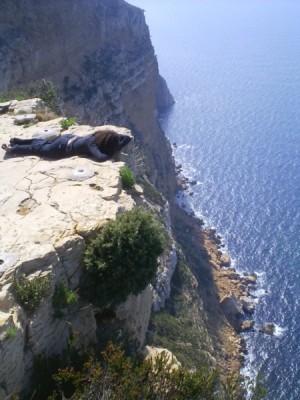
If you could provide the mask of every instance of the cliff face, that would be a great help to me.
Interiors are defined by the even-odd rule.
[[[119,172],[120,167],[130,162],[133,146],[131,142],[117,158],[101,163],[85,158],[74,157],[57,160],[45,160],[34,156],[20,157],[5,154],[4,150],[0,149],[0,378],[0,400],[5,399],[14,392],[21,392],[27,387],[32,375],[35,358],[40,355],[46,357],[56,354],[62,354],[70,344],[78,349],[95,343],[97,329],[104,329],[105,323],[97,311],[83,299],[70,307],[65,306],[61,315],[57,316],[53,304],[55,289],[58,285],[64,285],[76,293],[80,288],[80,280],[82,276],[82,262],[87,238],[100,228],[107,220],[115,219],[117,213],[129,210],[137,203],[142,204],[146,202],[141,187],[129,194],[123,190]],[[15,125],[16,119],[24,113],[42,112],[44,106],[40,99],[35,99],[18,102],[13,102],[6,113],[0,116],[0,143],[8,143],[11,137],[29,138],[33,137],[54,138],[60,135],[60,118],[44,122],[37,122],[24,129],[25,125]],[[129,335],[138,348],[143,345],[152,307],[153,289],[149,286],[137,296],[129,296],[125,302],[112,311],[114,323],[118,325],[118,331]],[[31,280],[39,277],[49,277],[50,287],[39,306],[34,312],[29,312],[18,304],[11,290],[14,277],[23,274]],[[78,125],[69,128],[68,133],[84,135],[95,131],[91,126]],[[165,298],[164,294],[155,292],[155,302],[162,304]],[[162,265],[172,263],[174,256],[172,251],[170,257],[166,253]],[[129,129],[118,127],[110,127],[120,133],[130,135]],[[160,287],[167,284],[165,277]],[[96,128],[101,130],[106,126]]]
[[[66,311],[62,319],[54,318],[52,303],[54,289],[57,284],[62,283],[77,291],[80,277],[84,240],[107,219],[115,218],[117,212],[131,208],[136,202],[122,191],[119,178],[120,163],[97,164],[89,160],[75,158],[52,162],[38,159],[34,157],[1,159],[0,168],[1,181],[0,214],[1,225],[0,266],[0,339],[1,345],[0,362],[0,399],[15,391],[22,391],[27,385],[31,375],[34,357],[40,354],[49,355],[63,352],[72,338],[76,337],[76,347],[94,342],[99,318],[91,307],[80,304]],[[157,110],[169,105],[173,100],[164,81],[159,75],[157,63],[142,11],[119,0],[60,1],[28,0],[12,2],[5,0],[0,5],[0,92],[42,79],[51,81],[61,88],[64,101],[63,107],[69,115],[77,115],[80,121],[94,125],[109,123],[130,128],[139,147],[146,149],[144,162],[149,178],[171,199],[176,185],[170,148],[156,120]],[[143,344],[154,297],[149,287],[137,297],[131,297],[115,311],[115,320],[138,343]],[[14,275],[24,273],[32,278],[36,276],[49,276],[51,280],[51,293],[33,315],[28,315],[14,301],[10,289]],[[59,120],[40,123],[26,129],[13,123],[16,115],[8,113],[2,116],[0,127],[1,142],[7,142],[11,136],[29,137],[50,132],[59,133]],[[161,307],[170,290],[170,279],[177,259],[174,247],[169,260],[165,255],[154,296],[156,309]],[[11,109],[15,114],[33,112],[40,106],[38,101],[18,103]],[[93,131],[92,126],[71,127],[69,132],[83,135]],[[85,172],[93,175],[85,179],[80,179]],[[134,165],[134,156],[125,160]],[[138,196],[138,204],[144,201]]]
[[[135,137],[135,147],[131,157],[125,160],[135,166],[135,155],[142,151],[143,164],[150,179],[170,202],[171,209],[176,180],[174,165],[169,144],[156,120],[157,112],[172,104],[173,99],[160,75],[143,12],[121,0],[0,0],[0,92],[42,79],[53,82],[61,89],[64,102],[63,107],[69,116],[76,115],[80,122],[95,126],[108,123],[129,128]],[[54,162],[31,158],[3,160],[0,148],[0,383],[0,399],[25,387],[30,376],[34,356],[41,354],[49,355],[64,350],[68,343],[76,337],[78,347],[94,341],[97,327],[105,316],[94,316],[94,310],[81,304],[67,312],[63,320],[54,319],[50,296],[43,302],[40,309],[32,316],[28,317],[14,301],[9,290],[15,273],[24,272],[31,276],[50,275],[52,295],[57,282],[67,283],[71,289],[77,290],[81,271],[80,262],[84,248],[84,238],[99,227],[104,220],[115,217],[118,211],[131,208],[135,204],[133,199],[121,190],[118,171],[122,163],[109,162],[105,165],[75,158]],[[135,340],[143,343],[149,320],[153,298],[155,310],[161,309],[170,293],[170,282],[176,262],[176,249],[173,242],[169,254],[162,258],[157,284],[153,292],[148,288],[139,296],[130,298],[116,310],[114,318],[133,334]],[[43,122],[26,129],[13,125],[14,116],[4,115],[0,127],[0,139],[6,143],[10,136],[28,137],[46,129],[55,131],[59,129],[58,121]],[[93,127],[81,125],[70,130],[79,135],[89,133]],[[162,216],[170,230],[169,211],[167,203]],[[191,228],[183,224],[181,235],[191,236]],[[35,111],[20,103],[20,112]],[[82,173],[94,174],[88,178],[80,181]],[[143,195],[134,200],[143,204]],[[201,315],[208,316],[201,305]]]
[[[171,198],[176,184],[170,148],[155,118],[158,107],[163,108],[171,104],[173,100],[164,81],[159,75],[157,62],[142,10],[128,4],[122,0],[90,0],[83,3],[81,0],[64,0],[48,2],[44,0],[3,0],[0,5],[0,91],[42,79],[50,80],[62,88],[64,107],[69,114],[77,115],[81,121],[94,125],[108,123],[130,127],[137,138],[145,148],[152,148],[146,156],[148,177],[166,194]]]

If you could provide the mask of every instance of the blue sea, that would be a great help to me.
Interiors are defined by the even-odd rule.
[[[243,374],[252,378],[261,367],[266,376],[269,400],[300,400],[300,237],[300,46],[300,0],[131,0],[130,3],[143,8],[161,71],[177,103],[161,119],[161,123],[173,146],[176,161],[182,165],[184,174],[199,183],[191,188],[195,195],[187,197],[194,212],[203,219],[208,226],[215,227],[221,235],[238,271],[254,272],[258,273],[257,302],[255,316],[257,328],[268,321],[276,324],[275,336],[271,337],[258,333],[245,334],[249,352]]]

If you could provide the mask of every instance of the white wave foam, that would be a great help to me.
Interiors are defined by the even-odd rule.
[[[274,336],[280,338],[284,336],[284,334],[287,330],[287,328],[285,327],[280,327],[280,326],[275,324]]]

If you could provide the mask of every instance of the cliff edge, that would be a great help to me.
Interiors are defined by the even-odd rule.
[[[0,148],[0,345],[0,368],[1,384],[5,384],[6,394],[24,389],[30,378],[34,358],[40,354],[47,356],[54,354],[61,354],[65,349],[72,335],[76,332],[78,348],[95,342],[96,326],[94,311],[89,304],[78,303],[62,318],[56,318],[52,303],[53,293],[57,284],[64,284],[71,290],[77,291],[82,273],[82,260],[85,247],[85,239],[98,229],[109,219],[114,219],[119,212],[131,209],[135,204],[134,199],[123,190],[119,172],[120,167],[124,165],[124,161],[111,160],[101,163],[89,159],[74,157],[58,160],[45,160],[35,156],[19,157],[13,155],[7,156]],[[29,127],[14,124],[22,110],[36,112],[44,107],[40,99],[35,99],[18,102],[14,102],[6,114],[0,116],[0,143],[8,143],[11,137],[29,138],[34,137],[55,137],[61,135],[60,118],[45,122],[39,122]],[[46,298],[33,315],[29,315],[16,302],[10,290],[14,277],[24,274],[32,279],[36,277],[48,276],[52,285]],[[122,306],[122,319],[132,318],[137,340],[143,342],[151,309],[151,292],[149,288],[143,294],[131,300],[131,307]],[[96,129],[89,126],[74,126],[69,128],[68,133],[81,135],[90,133]],[[129,129],[114,127],[117,132],[131,135]],[[123,160],[128,159],[130,152],[130,144],[127,148],[128,153],[120,156]]]
[[[152,151],[145,152],[147,174],[155,185],[170,198],[174,192],[176,182],[170,147],[155,117],[158,111],[174,102],[164,80],[160,77],[157,63],[143,11],[121,0],[89,0],[84,3],[80,0],[62,0],[49,3],[44,0],[2,0],[0,6],[0,91],[23,86],[31,82],[46,79],[59,86],[64,103],[63,107],[68,115],[76,115],[81,123],[96,125],[110,124],[127,127],[133,131],[137,142]]]
[[[138,190],[134,197],[123,191],[120,183],[119,170],[124,160],[134,167],[136,174],[150,184],[150,195],[156,198],[167,229],[173,227],[189,264],[193,291],[185,293],[183,303],[192,309],[188,327],[197,325],[195,331],[199,353],[206,352],[213,366],[219,365],[227,373],[237,372],[240,365],[241,342],[222,312],[220,301],[228,290],[228,276],[223,270],[219,248],[197,223],[174,205],[174,194],[177,188],[177,179],[170,145],[157,121],[157,113],[174,102],[164,80],[160,77],[157,63],[143,11],[121,0],[89,0],[84,3],[80,0],[64,0],[49,2],[45,0],[2,0],[0,6],[0,92],[21,87],[40,80],[50,81],[59,88],[62,99],[61,107],[68,116],[76,115],[81,125],[69,128],[69,132],[84,135],[105,124],[114,125],[119,132],[131,133],[134,137],[134,147],[125,158],[100,164],[88,159],[75,157],[57,161],[42,160],[35,157],[1,159],[3,155],[0,149],[0,238],[0,324],[1,332],[0,375],[6,383],[5,392],[9,394],[26,387],[34,356],[43,352],[46,356],[61,351],[75,335],[79,345],[94,342],[97,327],[94,312],[89,305],[81,303],[70,311],[63,320],[54,319],[50,297],[42,302],[40,309],[30,318],[15,303],[9,290],[15,274],[24,272],[33,276],[51,276],[51,291],[60,281],[76,291],[80,277],[80,265],[85,245],[85,238],[98,229],[108,219],[114,219],[117,213],[144,202],[143,190]],[[177,260],[176,246],[172,243],[158,274],[159,284],[152,293],[149,287],[139,296],[131,298],[117,310],[117,318],[130,328],[138,342],[143,343],[150,318],[153,293],[155,311],[162,308],[171,291],[170,283]],[[16,125],[13,120],[20,114],[35,112],[42,105],[37,100],[10,104],[9,112],[1,117],[0,140],[6,143],[11,136],[29,137],[35,135],[60,134],[59,118],[27,127]],[[184,351],[192,345],[185,336],[181,342]],[[198,336],[206,336],[205,349],[202,349]],[[168,201],[164,200],[154,187],[158,189]]]

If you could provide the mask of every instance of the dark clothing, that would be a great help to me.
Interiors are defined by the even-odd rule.
[[[100,151],[95,139],[95,134],[93,133],[85,136],[77,136],[70,134],[63,135],[53,141],[49,141],[41,139],[32,139],[26,140],[15,138],[11,140],[11,152],[16,154],[25,155],[34,155],[52,158],[62,158],[77,155],[84,155],[91,156],[98,161],[102,161],[106,160],[110,157]],[[131,139],[129,136],[119,135],[119,150],[127,144]]]
[[[96,143],[94,133],[83,137],[79,137],[73,142],[71,146],[70,153],[73,155],[90,155],[98,161],[102,161],[108,159],[109,157],[101,152],[98,147]]]

